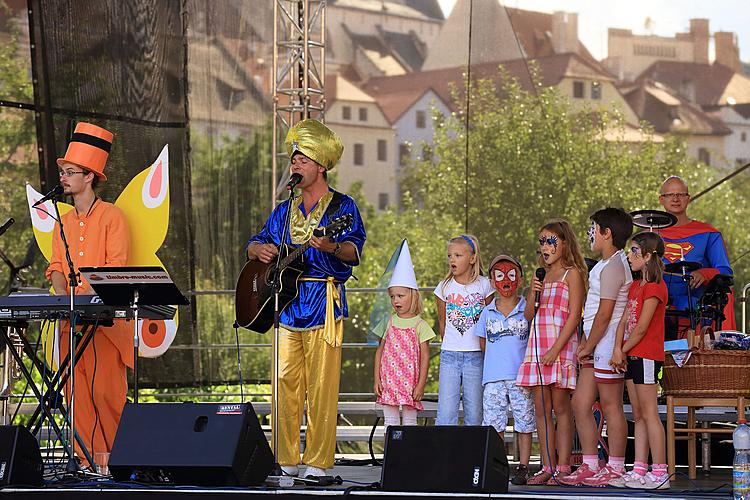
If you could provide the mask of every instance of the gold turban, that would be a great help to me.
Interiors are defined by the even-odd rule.
[[[318,163],[327,170],[332,170],[341,157],[344,147],[339,136],[319,121],[312,119],[305,119],[295,124],[289,131],[286,137],[285,143],[290,160],[297,151]]]

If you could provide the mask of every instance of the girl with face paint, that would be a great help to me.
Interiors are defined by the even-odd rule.
[[[627,306],[618,326],[615,347],[610,365],[620,372],[624,372],[626,384],[632,405],[635,424],[635,459],[633,469],[609,484],[614,486],[643,489],[666,489],[670,487],[667,471],[664,429],[661,422],[657,403],[658,375],[664,360],[664,322],[668,293],[663,277],[664,266],[662,259],[665,252],[664,240],[654,232],[642,232],[633,237],[628,257],[632,270],[641,272],[642,279],[633,281],[629,289]],[[652,471],[648,472],[649,448],[653,460]]]
[[[531,387],[534,397],[536,423],[543,468],[528,480],[529,485],[557,484],[557,476],[570,473],[570,459],[573,436],[573,426],[570,396],[576,385],[576,369],[575,352],[577,344],[576,333],[581,315],[585,288],[585,264],[573,231],[569,223],[563,220],[553,220],[539,230],[539,264],[547,271],[543,282],[535,278],[528,294],[525,310],[526,320],[533,321],[525,356],[516,379],[519,386]],[[539,309],[535,310],[534,304],[536,292],[540,293]],[[551,416],[554,410],[557,425]]]

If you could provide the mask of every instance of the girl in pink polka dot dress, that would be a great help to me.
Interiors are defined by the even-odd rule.
[[[374,372],[374,391],[377,396],[377,401],[383,408],[385,429],[390,425],[416,425],[417,411],[424,409],[421,401],[426,383],[429,361],[429,341],[435,337],[433,330],[420,316],[423,311],[422,301],[417,287],[408,247],[404,241],[388,290],[393,311],[390,316],[371,329],[381,339],[375,355]],[[403,411],[403,422],[400,417],[400,410]]]

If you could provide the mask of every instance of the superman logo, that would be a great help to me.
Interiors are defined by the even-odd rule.
[[[665,242],[665,252],[664,256],[671,264],[682,259],[688,255],[690,251],[694,248],[694,245],[688,241],[683,242]]]

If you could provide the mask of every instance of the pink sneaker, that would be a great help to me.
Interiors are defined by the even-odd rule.
[[[589,465],[585,463],[576,469],[576,471],[568,475],[561,475],[557,477],[557,481],[561,484],[571,486],[580,486],[584,484],[583,481],[587,478],[593,477],[597,472],[590,469]]]
[[[625,488],[628,481],[634,480],[641,476],[638,473],[633,470],[628,472],[617,478],[611,480],[608,485],[614,487],[621,488]]]
[[[610,481],[623,475],[626,471],[612,468],[605,466],[599,472],[593,476],[583,480],[583,485],[594,487],[604,487],[609,485]]]

